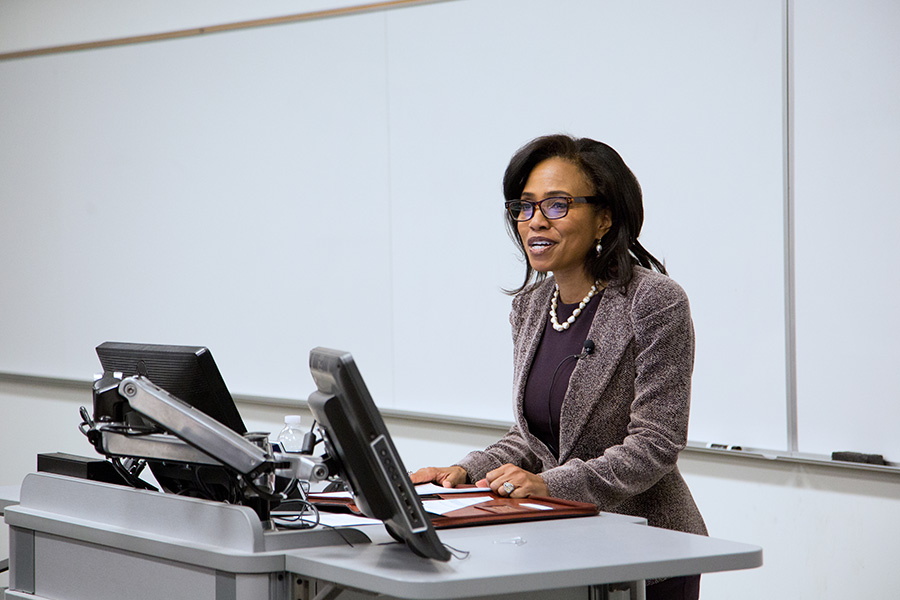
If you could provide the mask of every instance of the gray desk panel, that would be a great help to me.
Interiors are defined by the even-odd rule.
[[[23,483],[20,504],[6,507],[5,519],[9,525],[60,539],[68,539],[201,567],[241,573],[264,573],[284,571],[284,549],[326,544],[344,544],[343,537],[337,532],[324,529],[309,532],[295,531],[264,533],[257,515],[249,508],[48,474],[29,474]],[[357,541],[366,540],[365,535],[355,532]]]
[[[759,567],[762,563],[762,550],[756,546],[653,528],[605,515],[596,517],[512,524],[440,531],[444,543],[471,553],[467,559],[441,563],[416,557],[398,543],[384,543],[373,537],[373,543],[364,547],[333,547],[287,552],[285,565],[288,571],[337,583],[402,598],[438,599],[461,598],[581,586]]]

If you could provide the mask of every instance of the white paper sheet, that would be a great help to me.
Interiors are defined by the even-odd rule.
[[[422,503],[425,510],[430,513],[444,515],[452,511],[478,504],[492,500],[491,496],[479,496],[481,497],[443,499],[439,500],[424,500]]]
[[[443,494],[466,493],[490,493],[492,490],[488,487],[480,487],[448,488],[431,483],[424,483],[415,486],[417,492],[420,496],[427,495]]]

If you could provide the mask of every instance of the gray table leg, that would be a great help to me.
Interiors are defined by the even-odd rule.
[[[640,581],[592,586],[589,595],[590,600],[646,600],[646,596],[645,581]]]

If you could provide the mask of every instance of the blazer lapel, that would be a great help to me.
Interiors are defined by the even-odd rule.
[[[590,355],[579,360],[573,372],[563,406],[560,427],[560,447],[559,464],[564,463],[573,449],[574,443],[579,438],[591,412],[602,395],[617,367],[626,348],[634,335],[626,299],[623,288],[612,287],[605,290],[587,338],[595,342],[595,351]]]

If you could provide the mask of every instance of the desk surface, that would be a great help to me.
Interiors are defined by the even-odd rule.
[[[400,597],[428,599],[471,597],[499,593],[513,593],[751,568],[762,565],[762,549],[755,546],[649,527],[618,515],[602,514],[598,516],[549,521],[529,522],[439,531],[442,541],[461,551],[469,551],[469,557],[442,563],[413,556],[402,546],[369,533],[373,543],[357,547],[337,546],[287,552],[285,567],[291,572],[316,576],[343,585]]]
[[[310,536],[296,531],[297,539],[274,548],[251,509],[45,474],[31,474],[23,483],[19,506],[8,508],[6,518],[10,524],[64,538],[79,539],[110,548],[233,573],[290,572],[344,586],[401,598],[448,599],[519,593],[758,567],[762,564],[762,550],[755,546],[650,527],[633,518],[603,513],[598,516],[441,530],[441,541],[470,556],[443,563],[417,557],[391,538],[381,525],[362,527],[372,542],[353,545],[301,543]],[[11,489],[0,487],[0,496],[12,501]]]

